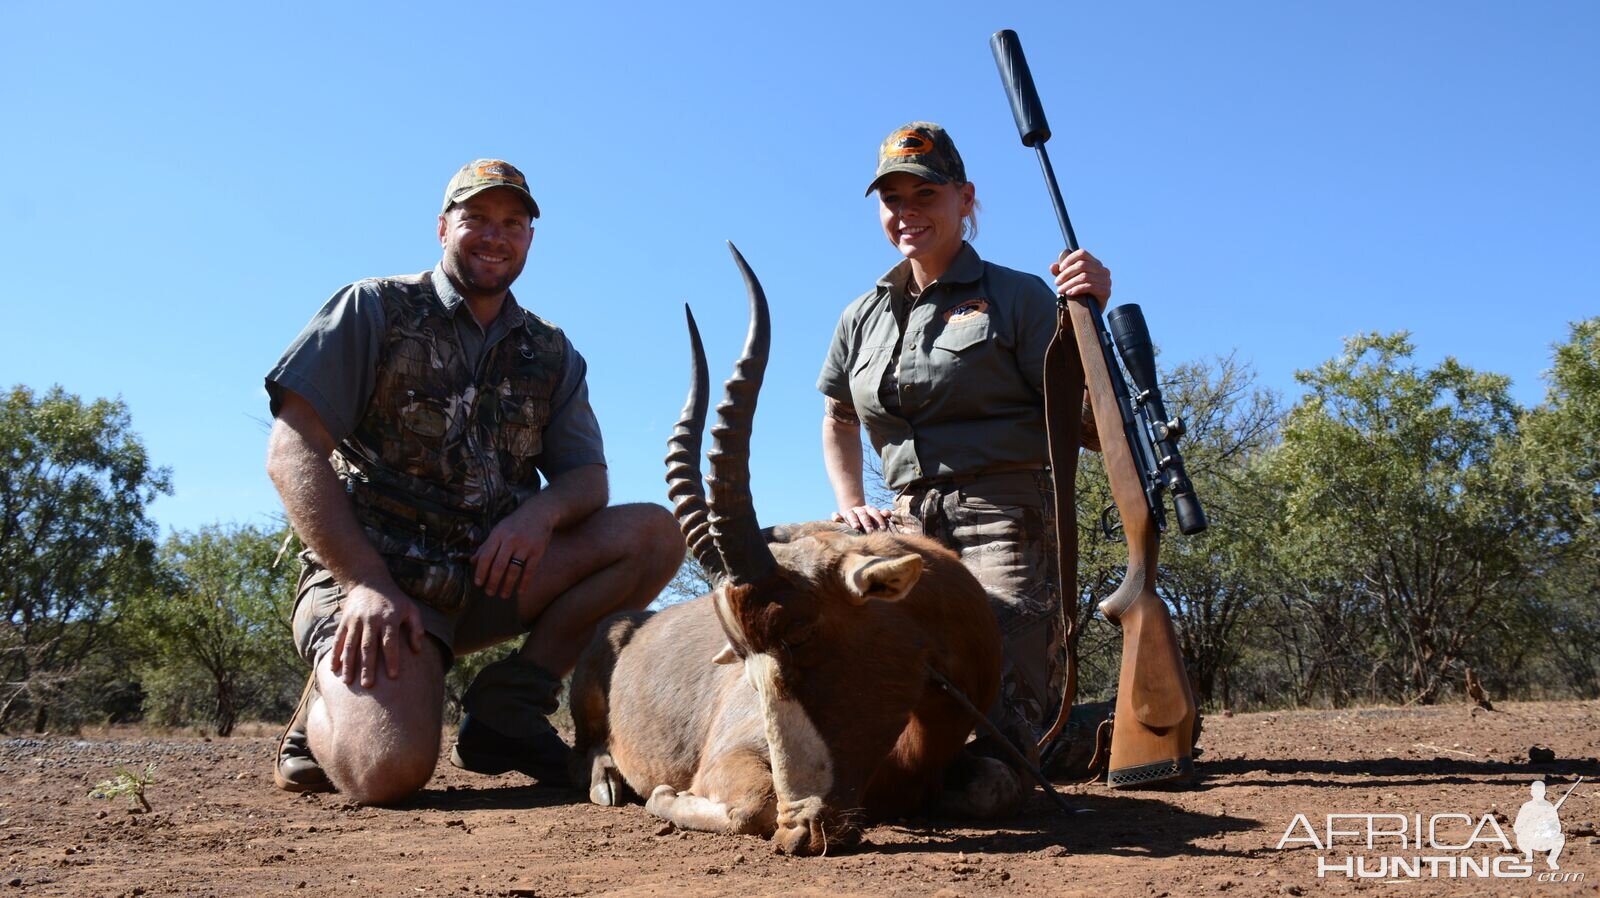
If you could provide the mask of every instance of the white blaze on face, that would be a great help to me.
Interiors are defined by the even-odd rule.
[[[777,661],[768,654],[755,654],[745,658],[745,676],[760,696],[772,763],[775,791],[780,802],[793,803],[809,798],[825,799],[832,787],[833,771],[831,756],[823,739],[799,702],[783,694]]]

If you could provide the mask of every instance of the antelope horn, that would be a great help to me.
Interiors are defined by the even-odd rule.
[[[686,402],[668,443],[669,451],[666,457],[668,496],[675,506],[675,514],[689,550],[705,571],[714,578],[725,574],[722,559],[710,537],[709,513],[700,471],[701,437],[704,429],[709,401],[709,381],[708,368],[701,338],[692,312],[686,303],[685,310],[692,351],[690,387]]]
[[[759,282],[738,250],[730,242],[729,247],[742,274],[749,297],[751,319],[743,354],[736,364],[734,374],[725,384],[725,399],[717,406],[718,422],[712,429],[713,445],[708,457],[710,462],[709,486],[710,530],[728,576],[734,584],[754,584],[771,575],[777,564],[759,529],[750,492],[749,447],[756,404],[770,349],[770,326],[767,302]]]

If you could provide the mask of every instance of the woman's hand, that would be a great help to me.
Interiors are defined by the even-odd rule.
[[[888,531],[891,509],[882,509],[863,504],[832,513],[832,518],[834,522],[847,524],[857,530],[864,532],[871,532],[879,530]]]
[[[1051,264],[1050,271],[1055,277],[1055,289],[1059,296],[1093,296],[1102,310],[1106,307],[1112,292],[1111,272],[1097,259],[1084,249],[1070,252],[1064,249],[1057,261]]]

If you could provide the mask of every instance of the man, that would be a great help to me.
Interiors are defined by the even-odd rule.
[[[306,550],[294,618],[295,645],[313,668],[300,708],[281,742],[274,782],[291,792],[337,789],[359,803],[392,803],[423,787],[437,763],[446,671],[455,657],[527,633],[519,652],[482,670],[464,697],[467,711],[450,758],[456,766],[489,775],[516,769],[549,785],[565,782],[569,751],[544,716],[556,708],[561,675],[570,670],[597,622],[615,611],[643,608],[672,577],[683,557],[683,542],[670,513],[654,504],[609,507],[604,455],[585,381],[586,363],[558,328],[519,307],[509,288],[524,266],[539,209],[521,172],[501,160],[477,160],[449,181],[437,227],[444,258],[430,273],[360,281],[341,290],[317,313],[266,379],[274,419],[267,468]]]

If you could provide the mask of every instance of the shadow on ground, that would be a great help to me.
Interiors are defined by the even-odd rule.
[[[521,785],[494,785],[481,788],[456,786],[427,788],[396,808],[403,809],[456,811],[483,810],[523,810],[558,807],[580,803],[584,800],[581,794],[568,788],[541,786],[524,779]]]
[[[1386,758],[1352,760],[1233,758],[1204,763],[1199,788],[1251,786],[1308,786],[1338,788],[1393,788],[1397,786],[1480,784],[1526,786],[1530,776],[1542,777],[1551,783],[1564,783],[1580,775],[1592,779],[1600,775],[1600,761],[1590,758],[1539,763],[1433,758]],[[1333,781],[1328,777],[1353,777],[1354,781]],[[1246,778],[1255,773],[1268,774],[1263,778]],[[1224,782],[1219,777],[1231,777]]]
[[[1253,853],[1199,844],[1230,833],[1259,830],[1261,821],[1225,814],[1208,814],[1189,811],[1152,793],[1068,794],[1075,813],[1064,815],[1038,793],[1016,816],[981,823],[970,820],[919,818],[884,826],[915,838],[910,842],[869,845],[871,851],[886,854],[945,853],[956,851],[1002,855],[1035,853],[1058,845],[1074,855],[1101,854],[1116,856],[1167,857],[1171,856],[1246,857]]]

